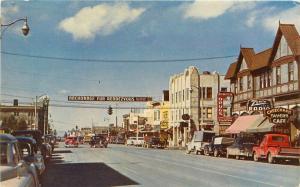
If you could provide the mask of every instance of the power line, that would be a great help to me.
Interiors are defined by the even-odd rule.
[[[191,58],[175,59],[163,59],[143,60],[131,60],[125,59],[127,60],[123,60],[117,59],[119,60],[105,59],[87,59],[81,58],[83,59],[78,58],[58,57],[53,56],[33,55],[20,53],[16,53],[4,51],[1,51],[1,53],[7,55],[24,57],[31,58],[43,59],[52,60],[71,61],[76,62],[91,62],[110,63],[151,63],[170,62],[184,62],[197,61],[210,60],[219,59],[232,58],[237,56],[235,55],[220,56],[208,57]]]

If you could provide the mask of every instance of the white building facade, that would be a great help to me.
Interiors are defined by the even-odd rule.
[[[178,147],[185,147],[191,137],[190,136],[190,132],[196,130],[202,130],[206,128],[211,128],[211,130],[215,130],[215,126],[218,126],[217,115],[217,95],[219,91],[229,91],[230,81],[224,80],[224,76],[217,73],[203,72],[199,73],[196,67],[190,66],[189,68],[185,69],[183,73],[177,74],[170,77],[169,86],[170,113],[169,118],[169,124],[173,131],[172,137],[169,146]],[[182,114],[187,114],[190,116],[190,120],[182,120]],[[229,107],[225,107],[228,111],[228,115],[230,115],[230,104]]]

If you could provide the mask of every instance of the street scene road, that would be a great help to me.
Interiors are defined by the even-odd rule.
[[[48,164],[48,169],[43,176],[42,187],[63,186],[83,187],[94,186],[127,186],[131,185],[138,186],[234,186],[298,186],[300,182],[299,176],[300,168],[294,165],[282,165],[278,164],[272,165],[267,163],[221,158],[210,157],[192,154],[188,155],[182,150],[149,149],[145,148],[120,145],[111,145],[107,148],[91,148],[87,145],[80,145],[79,148],[64,148],[62,142],[54,153]]]

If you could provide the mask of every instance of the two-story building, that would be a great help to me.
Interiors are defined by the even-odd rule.
[[[234,93],[233,108],[233,113],[236,115],[246,115],[253,113],[247,110],[247,102],[254,99],[259,100],[268,100],[274,108],[281,107],[289,109],[292,109],[300,105],[300,86],[299,75],[300,37],[294,24],[279,24],[276,36],[272,47],[255,54],[254,48],[240,48],[240,53],[237,61],[230,65],[225,78],[230,80],[230,90]],[[294,132],[295,128],[293,124],[289,130]]]

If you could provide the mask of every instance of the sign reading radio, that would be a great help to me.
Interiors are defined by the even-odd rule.
[[[274,108],[266,110],[265,114],[269,119],[270,122],[276,124],[287,124],[289,121],[290,117],[291,117],[293,112],[291,112],[293,111],[288,109],[282,108]]]
[[[120,102],[143,102],[152,101],[152,98],[150,97],[135,97],[117,96],[68,96],[68,101],[103,101]]]
[[[227,108],[224,108],[224,100],[225,102],[229,102],[230,103],[227,103],[231,105],[231,101],[233,97],[233,93],[229,92],[219,92],[217,96],[218,100],[217,101],[217,118],[219,122],[230,122],[232,121],[232,117],[230,116],[226,116],[228,115],[224,114],[224,109],[227,110]]]
[[[247,103],[247,110],[250,111],[262,111],[267,110],[271,108],[271,102],[267,100],[249,100]]]

